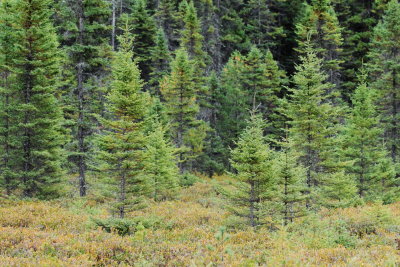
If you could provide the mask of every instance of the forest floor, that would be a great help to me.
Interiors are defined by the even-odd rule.
[[[222,179],[212,181],[205,180],[182,190],[177,200],[149,204],[144,210],[132,212],[128,215],[137,226],[130,235],[121,236],[114,232],[109,233],[95,226],[95,218],[108,218],[107,200],[94,195],[83,199],[49,201],[22,201],[0,198],[0,266],[204,266],[400,266],[400,251],[396,240],[400,232],[400,203],[385,206],[377,204],[362,207],[330,210],[322,210],[318,214],[301,218],[287,226],[279,226],[272,230],[264,228],[254,231],[244,226],[233,228],[229,227],[237,222],[223,208],[224,201],[217,193],[215,189],[216,184],[229,184]]]

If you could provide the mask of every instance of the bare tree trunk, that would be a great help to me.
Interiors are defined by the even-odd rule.
[[[83,72],[84,64],[83,59],[81,53],[79,56],[79,61],[77,65],[77,83],[78,105],[78,127],[77,131],[78,147],[79,154],[78,158],[79,178],[79,184],[80,196],[82,197],[86,195],[86,179],[85,175],[86,169],[86,162],[85,154],[86,152],[85,145],[84,112],[84,89]],[[79,28],[78,43],[82,45],[84,36],[84,13],[82,0],[78,0],[78,18]]]

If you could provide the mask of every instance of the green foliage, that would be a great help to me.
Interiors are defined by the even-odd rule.
[[[114,57],[112,64],[112,78],[111,89],[107,97],[108,101],[108,109],[111,114],[111,119],[100,119],[104,128],[102,134],[98,136],[98,146],[100,150],[98,153],[99,159],[105,163],[101,168],[108,172],[115,178],[118,183],[117,209],[121,218],[125,215],[126,209],[139,204],[142,196],[150,194],[150,185],[148,180],[141,171],[144,167],[144,158],[143,151],[146,145],[146,142],[143,130],[144,119],[146,114],[146,103],[150,97],[141,91],[143,83],[140,77],[140,72],[136,63],[132,61],[132,38],[127,30],[124,34],[120,39],[121,47]]]
[[[229,157],[229,148],[234,147],[234,142],[238,137],[240,133],[245,127],[245,122],[248,117],[248,110],[247,101],[248,99],[242,86],[242,80],[241,78],[244,67],[244,59],[242,55],[234,52],[222,71],[220,79],[221,83],[220,87],[212,91],[217,107],[215,128],[220,135],[225,148],[224,155],[225,159]]]
[[[268,146],[263,135],[263,127],[264,123],[260,116],[256,114],[252,114],[247,127],[241,135],[237,143],[237,147],[231,151],[231,163],[236,172],[234,176],[235,180],[234,189],[226,194],[231,203],[230,210],[236,215],[246,218],[250,226],[255,227],[265,223],[264,218],[270,214],[265,214],[265,211],[268,211],[267,201],[271,199],[274,193],[275,185],[275,172],[274,153]]]
[[[297,22],[296,27],[298,46],[297,50],[303,55],[307,54],[309,43],[310,42],[318,58],[323,59],[322,64],[322,68],[328,75],[326,78],[329,82],[337,86],[340,84],[340,67],[341,61],[340,57],[342,41],[341,30],[337,17],[330,0],[312,0],[310,6],[306,3],[303,4],[303,8]]]
[[[368,53],[371,47],[370,43],[373,36],[373,29],[378,22],[382,14],[382,10],[386,4],[387,0],[383,1],[366,1],[352,0],[348,1],[336,0],[332,2],[335,8],[337,16],[341,26],[341,30],[343,38],[342,63],[342,77],[341,77],[344,96],[346,101],[350,100],[351,95],[357,86],[358,82],[358,72],[359,70],[367,59]]]
[[[251,44],[248,36],[246,35],[245,30],[246,26],[244,20],[240,15],[240,10],[244,9],[241,0],[228,0],[220,2],[220,7],[219,16],[220,16],[222,25],[225,25],[221,29],[221,41],[223,48],[224,46],[223,60],[226,61],[232,56],[235,51],[246,51]]]
[[[195,76],[192,62],[189,57],[185,49],[182,48],[177,51],[175,59],[171,62],[171,74],[164,79],[161,88],[162,95],[166,102],[165,105],[169,116],[171,120],[171,127],[170,131],[175,145],[179,149],[178,154],[179,166],[181,173],[186,170],[190,170],[192,161],[195,158],[201,153],[206,130],[203,123],[195,117],[199,110],[196,100],[198,91],[194,81]]]
[[[306,170],[299,162],[299,154],[293,149],[291,140],[286,140],[282,145],[282,151],[278,152],[277,158],[278,158],[276,167],[278,171],[277,172],[278,196],[276,200],[278,210],[285,225],[292,221],[296,218],[304,216],[306,214],[305,210],[307,197],[305,194],[306,190]]]
[[[163,228],[167,227],[161,218],[155,217],[136,217],[131,219],[111,218],[106,219],[92,218],[92,219],[96,226],[101,228],[105,231],[109,233],[115,232],[119,235],[123,236],[135,234],[135,237],[139,233],[146,229],[154,229]]]
[[[199,177],[198,177],[195,175],[188,172],[185,172],[179,176],[179,185],[182,187],[188,187],[192,186],[196,183],[200,181]]]
[[[335,146],[335,141],[334,137],[337,131],[338,118],[340,114],[340,108],[331,104],[327,100],[330,96],[329,92],[333,85],[326,82],[326,76],[321,69],[321,64],[322,60],[318,58],[315,52],[309,44],[306,55],[301,57],[302,64],[296,67],[296,72],[292,79],[296,88],[288,88],[292,94],[284,108],[283,112],[287,117],[291,126],[289,133],[290,137],[293,141],[293,146],[300,154],[300,160],[307,171],[307,185],[311,191],[323,184],[322,179],[322,173],[331,172],[330,162],[334,156],[333,150]],[[315,198],[315,193],[311,195]]]
[[[221,77],[221,83],[220,88],[211,92],[217,108],[216,113],[216,128],[220,136],[225,147],[234,147],[234,143],[245,126],[245,121],[248,117],[248,111],[255,108],[259,108],[260,112],[268,123],[264,130],[271,138],[278,138],[282,136],[282,130],[285,119],[281,115],[278,110],[280,104],[278,100],[283,86],[286,82],[286,77],[284,72],[280,70],[276,62],[269,51],[264,55],[257,47],[253,46],[250,52],[245,56],[238,53],[233,54],[223,70]]]
[[[369,56],[370,60],[369,65],[369,70],[371,74],[372,86],[378,90],[380,101],[379,101],[382,119],[382,125],[386,138],[386,142],[392,159],[395,163],[399,162],[399,129],[397,123],[399,119],[398,109],[399,103],[399,96],[397,92],[399,87],[400,59],[399,47],[400,41],[400,24],[399,20],[400,12],[400,4],[393,0],[388,3],[386,11],[381,22],[375,27],[371,50]]]
[[[16,136],[12,134],[15,130],[15,126],[12,120],[12,107],[15,101],[12,96],[14,90],[13,85],[15,82],[15,74],[12,70],[13,60],[15,53],[15,31],[13,28],[13,24],[15,13],[13,5],[15,5],[14,1],[2,1],[0,9],[0,59],[0,74],[2,78],[2,81],[0,85],[0,119],[0,143],[2,156],[1,157],[2,164],[1,166],[0,187],[5,188],[8,195],[16,188],[18,182],[12,169],[12,164],[9,162],[13,160],[12,148],[16,141]]]
[[[61,45],[67,56],[64,62],[63,76],[64,83],[62,89],[63,97],[64,115],[68,122],[68,127],[71,131],[71,141],[67,144],[66,148],[70,162],[76,164],[76,168],[69,166],[71,171],[79,173],[79,192],[82,197],[87,194],[86,172],[93,162],[93,134],[98,124],[94,114],[105,114],[105,83],[108,72],[110,54],[111,48],[108,44],[109,31],[108,20],[110,14],[109,3],[104,0],[80,0],[78,1],[58,1],[58,28]]]
[[[279,116],[277,109],[279,105],[278,100],[286,80],[285,73],[278,67],[277,63],[273,58],[272,54],[268,49],[265,55],[256,47],[252,47],[252,48],[244,60],[244,66],[243,71],[241,74],[243,90],[245,91],[248,98],[248,109],[258,107],[265,120],[270,123],[266,132],[276,138],[282,136],[281,129],[283,126],[283,118]]]
[[[244,1],[243,5],[243,9],[240,10],[240,14],[245,24],[244,30],[246,35],[253,44],[255,44],[264,51],[275,48],[280,44],[282,38],[285,35],[284,30],[279,20],[279,14],[276,10],[280,8],[283,1],[277,0],[272,1],[262,0],[250,0],[248,1]]]
[[[172,50],[176,49],[179,45],[179,34],[177,34],[179,22],[178,17],[179,19],[177,8],[180,1],[176,0],[159,0],[157,8],[155,12],[155,17],[159,26],[162,28],[166,36],[167,42]]]
[[[166,37],[163,30],[160,28],[157,32],[155,38],[155,45],[151,52],[151,70],[150,77],[151,77],[149,82],[151,86],[151,91],[153,95],[161,96],[160,88],[160,84],[164,76],[168,74],[170,70],[169,66],[171,58],[170,52],[168,49],[168,45]]]
[[[178,175],[179,171],[177,167],[176,158],[176,148],[170,143],[164,126],[156,119],[153,122],[147,137],[146,144],[146,150],[144,154],[145,162],[144,172],[151,185],[152,191],[150,195],[155,200],[163,200],[173,198],[175,198],[178,184]]]
[[[4,62],[7,70],[15,74],[15,79],[7,89],[12,95],[12,110],[4,110],[8,119],[12,121],[13,127],[5,130],[7,134],[16,136],[2,144],[8,146],[7,142],[12,141],[9,152],[12,158],[8,165],[4,170],[5,175],[11,167],[19,186],[25,197],[53,198],[58,196],[59,184],[62,176],[61,163],[63,159],[62,147],[65,139],[62,129],[63,120],[60,106],[56,95],[60,85],[59,79],[61,56],[58,49],[57,35],[50,19],[52,14],[49,5],[50,1],[29,1],[21,0],[14,3],[10,11],[13,16],[12,24],[4,25],[14,32],[10,36],[13,40],[14,47],[8,56],[12,56],[12,62]],[[3,95],[2,101],[7,101],[7,95]],[[2,123],[3,127],[8,125]]]
[[[332,173],[329,173],[322,176],[322,181],[323,185],[320,191],[314,192],[315,196],[320,198],[320,204],[324,206],[329,208],[338,207],[347,207],[358,202],[356,197],[357,193],[357,184],[355,181],[353,176],[346,174],[343,170]]]
[[[130,27],[130,31],[134,38],[135,42],[132,48],[133,54],[138,62],[138,65],[141,72],[141,77],[145,82],[149,81],[153,63],[152,52],[156,45],[156,39],[157,30],[154,18],[150,14],[147,8],[147,0],[133,0],[132,13],[127,16],[127,21]],[[124,21],[124,17],[120,20]]]
[[[341,153],[345,161],[352,161],[346,168],[347,172],[356,179],[359,197],[365,197],[371,200],[388,191],[394,185],[395,175],[395,171],[394,166],[390,160],[388,153],[383,146],[382,135],[382,130],[379,124],[380,119],[377,113],[377,109],[375,103],[377,92],[366,83],[366,74],[362,73],[360,77],[360,84],[356,89],[352,98],[353,106],[351,113],[344,130],[343,143],[344,146]]]
[[[195,9],[193,1],[188,2],[185,0],[179,5],[183,13],[182,18],[183,24],[183,28],[181,32],[181,46],[186,48],[190,59],[192,59],[194,64],[196,65],[195,70],[205,69],[205,56],[202,43],[204,38],[201,33],[200,23],[201,23],[197,16],[196,7]]]

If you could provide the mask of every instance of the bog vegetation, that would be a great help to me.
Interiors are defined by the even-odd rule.
[[[92,195],[86,198],[72,201],[59,200],[51,201],[29,201],[1,200],[0,235],[0,261],[2,266],[396,266],[400,260],[400,256],[395,239],[398,234],[400,219],[400,204],[383,205],[379,203],[358,207],[331,209],[322,209],[319,213],[306,216],[286,226],[272,223],[255,231],[238,217],[233,216],[225,210],[224,202],[218,193],[218,186],[230,186],[231,180],[218,178],[218,181],[203,180],[179,192],[179,199],[159,203],[152,200],[144,210],[126,213],[129,219],[110,219],[106,200]]]
[[[0,236],[0,265],[78,266],[93,265],[162,265],[319,266],[323,265],[354,266],[394,266],[399,265],[400,137],[400,6],[397,0],[76,0],[0,0]]]

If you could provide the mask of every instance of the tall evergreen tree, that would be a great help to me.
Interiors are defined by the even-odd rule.
[[[203,123],[196,119],[199,109],[196,99],[197,95],[197,87],[194,82],[195,75],[192,61],[189,58],[188,54],[183,47],[177,51],[175,59],[171,62],[171,74],[164,79],[161,88],[161,93],[166,102],[165,104],[171,120],[171,131],[175,145],[179,148],[178,154],[180,171],[183,172],[191,169],[192,160],[201,152],[203,144],[204,130]]]
[[[59,15],[62,21],[59,28],[61,39],[61,43],[68,56],[68,60],[66,63],[66,71],[69,81],[65,89],[65,94],[66,116],[71,122],[73,142],[68,145],[69,157],[72,162],[76,164],[79,175],[78,179],[79,185],[79,192],[81,196],[85,196],[87,191],[86,173],[91,160],[92,138],[96,123],[93,114],[104,114],[104,80],[107,73],[107,67],[109,55],[109,31],[108,20],[110,11],[108,2],[104,0],[78,0],[76,1],[62,1]]]
[[[138,62],[139,68],[141,71],[141,76],[144,81],[148,83],[152,65],[151,56],[151,51],[154,49],[157,30],[154,18],[149,14],[149,10],[147,8],[147,0],[135,0],[132,8],[132,12],[129,16],[129,24],[131,28],[131,32],[135,38],[135,44],[133,48],[134,55]]]
[[[330,89],[332,85],[326,82],[327,75],[322,72],[322,60],[318,58],[316,52],[308,44],[306,55],[301,57],[302,64],[296,67],[297,71],[293,78],[295,88],[290,89],[291,94],[288,103],[285,107],[284,114],[288,117],[291,127],[289,130],[290,135],[293,140],[293,146],[300,154],[300,159],[307,170],[307,177],[306,181],[310,191],[322,185],[322,174],[330,171],[329,168],[330,157],[335,156],[331,153],[334,146],[334,137],[337,131],[338,116],[341,110],[325,100],[331,96],[327,93]]]
[[[219,106],[218,109],[216,128],[222,139],[225,147],[234,147],[234,142],[245,126],[244,122],[248,116],[248,110],[258,107],[263,115],[264,119],[270,124],[264,130],[273,137],[278,137],[282,135],[282,127],[284,119],[279,112],[279,103],[278,98],[281,96],[282,88],[286,82],[286,77],[284,72],[280,69],[268,50],[265,56],[258,48],[253,47],[246,57],[237,52],[233,54],[223,70],[221,74],[221,87],[218,91],[218,96],[216,100]]]
[[[177,34],[178,28],[178,24],[179,24],[177,20],[178,14],[177,10],[180,0],[159,0],[156,12],[155,11],[155,16],[157,23],[163,30],[166,36],[169,49],[174,50],[179,47],[179,34]]]
[[[154,95],[161,96],[160,90],[159,86],[164,76],[168,74],[170,70],[169,66],[170,66],[171,55],[168,49],[168,44],[164,33],[161,27],[157,32],[154,49],[152,47],[151,54],[151,60],[152,64],[151,67],[150,80],[149,82],[151,90],[150,90]]]
[[[221,19],[221,36],[222,46],[224,47],[223,52],[222,58],[223,62],[227,62],[234,51],[238,51],[242,53],[247,50],[251,43],[248,37],[245,32],[245,23],[240,15],[240,10],[243,10],[243,5],[242,0],[226,0],[222,1],[218,1],[216,5],[219,10],[219,16]]]
[[[398,123],[399,118],[400,96],[399,92],[400,84],[400,23],[399,19],[400,13],[400,4],[395,0],[391,0],[388,5],[382,21],[378,24],[374,30],[374,34],[371,51],[369,56],[371,60],[369,65],[371,76],[373,81],[372,86],[378,90],[380,95],[381,116],[385,137],[393,162],[399,163],[400,131]]]
[[[111,119],[100,119],[105,132],[98,136],[99,158],[104,162],[103,169],[109,172],[111,176],[115,178],[118,184],[118,190],[116,208],[120,217],[124,218],[126,211],[140,203],[142,197],[149,194],[151,190],[150,183],[142,171],[144,163],[144,157],[143,152],[146,145],[143,127],[146,111],[146,104],[149,100],[147,95],[141,91],[143,86],[143,82],[140,78],[140,72],[136,63],[132,61],[132,40],[129,36],[129,34],[126,30],[124,34],[120,39],[120,51],[117,52],[112,63],[112,78],[111,89],[107,97],[108,101],[108,109],[111,114]]]
[[[57,36],[51,21],[50,1],[42,0],[18,0],[14,6],[15,24],[13,24],[15,33],[15,52],[13,70],[16,74],[14,97],[15,101],[13,107],[15,131],[13,133],[17,138],[14,156],[13,171],[18,174],[23,195],[27,197],[54,197],[59,189],[56,185],[60,182],[62,172],[60,167],[62,159],[62,147],[65,138],[62,133],[61,129],[63,121],[60,106],[56,95],[59,85],[60,54],[58,48]]]
[[[217,123],[215,124],[215,128],[219,134],[225,147],[224,154],[225,159],[229,158],[229,148],[233,148],[235,146],[235,142],[245,127],[245,123],[248,118],[248,97],[242,85],[243,82],[242,75],[244,67],[244,58],[241,54],[236,52],[231,57],[221,73],[221,81],[220,90],[213,92],[214,97],[218,105],[218,109],[216,116]],[[229,162],[224,162],[228,165],[229,165]]]
[[[197,15],[197,11],[194,6],[193,1],[188,2],[184,0],[181,5],[181,9],[183,9],[183,18],[182,16],[183,24],[183,28],[181,32],[181,46],[185,47],[187,51],[190,58],[199,70],[204,70],[206,62],[205,61],[206,54],[203,50],[203,42],[204,38],[201,33],[201,23]]]
[[[231,163],[236,172],[234,176],[236,182],[234,185],[235,189],[228,193],[227,195],[232,204],[230,209],[235,215],[246,218],[250,226],[255,227],[263,224],[266,214],[265,213],[267,202],[272,198],[276,184],[275,171],[274,152],[267,146],[263,132],[263,127],[264,123],[260,115],[252,114],[247,127],[241,135],[237,143],[237,147],[231,151]]]
[[[183,25],[182,26],[180,43],[181,41],[181,46],[185,48],[194,67],[194,73],[197,73],[194,77],[194,82],[197,92],[197,99],[200,109],[199,117],[205,121],[209,121],[208,114],[209,116],[209,109],[207,100],[208,96],[208,89],[205,85],[205,80],[203,76],[204,75],[207,61],[207,56],[203,49],[203,41],[204,39],[201,33],[201,22],[197,15],[197,10],[194,5],[193,1],[188,2],[185,0],[181,2],[180,7]]]
[[[343,47],[342,57],[343,61],[342,65],[342,83],[345,100],[349,101],[352,94],[358,83],[357,75],[358,71],[366,60],[370,48],[370,44],[373,34],[373,29],[378,22],[382,14],[382,4],[387,1],[361,0],[352,0],[348,1],[338,0],[331,1],[335,7],[336,13],[342,29],[343,43],[342,47]]]
[[[341,61],[340,57],[342,41],[340,26],[330,0],[312,0],[310,5],[304,3],[303,9],[296,25],[296,29],[299,53],[304,55],[307,49],[308,41],[311,41],[312,45],[316,51],[317,56],[322,59],[323,69],[328,75],[326,80],[339,87],[340,83],[340,67]]]
[[[229,159],[226,157],[229,153],[228,147],[225,147],[223,142],[221,138],[221,134],[219,131],[219,127],[221,107],[221,98],[223,98],[220,85],[219,80],[215,72],[211,72],[211,73],[207,80],[207,85],[209,92],[209,97],[208,101],[209,105],[209,123],[210,129],[204,142],[204,152],[196,162],[196,170],[200,171],[207,174],[210,178],[216,173],[220,174],[223,173],[224,169],[228,164],[226,161]]]
[[[201,6],[197,10],[202,22],[202,27],[201,32],[204,39],[203,45],[203,49],[207,56],[206,69],[207,76],[211,71],[215,71],[220,72],[223,66],[222,57],[221,27],[220,18],[217,13],[217,8],[213,2],[213,0],[203,0]]]
[[[283,119],[279,116],[277,111],[278,107],[278,98],[281,94],[282,88],[286,81],[286,77],[284,72],[280,70],[276,62],[273,58],[272,53],[268,50],[265,56],[258,48],[253,47],[245,58],[244,67],[242,75],[243,82],[242,83],[243,89],[246,93],[248,98],[248,109],[259,107],[260,111],[263,115],[265,120],[270,123],[266,129],[269,134],[278,135],[282,134],[281,129],[283,125]]]
[[[275,48],[280,43],[280,39],[283,37],[284,33],[283,29],[280,24],[278,20],[280,16],[271,8],[278,6],[280,1],[262,0],[249,0],[244,2],[243,8],[240,13],[240,14],[244,21],[246,26],[244,31],[251,41],[251,42],[264,51],[268,49]]]
[[[370,199],[378,195],[385,190],[381,185],[393,186],[395,174],[394,165],[390,161],[387,151],[383,146],[382,138],[382,130],[379,125],[379,117],[377,113],[375,105],[376,95],[376,91],[367,85],[366,78],[366,74],[362,72],[360,83],[356,89],[352,98],[353,106],[350,118],[348,119],[343,138],[344,140],[344,147],[342,153],[345,160],[350,160],[351,164],[347,165],[346,172],[354,176],[357,182],[358,193],[360,197],[365,197]],[[383,170],[388,165],[392,167],[384,172]]]
[[[12,190],[16,187],[18,182],[15,178],[12,168],[13,154],[13,148],[15,145],[15,121],[13,121],[12,107],[14,106],[14,99],[13,95],[16,91],[14,86],[15,80],[15,74],[13,71],[13,59],[15,55],[15,37],[15,30],[13,26],[16,14],[15,12],[14,1],[2,1],[0,8],[0,73],[1,77],[0,90],[0,135],[1,157],[0,186],[6,189],[7,194],[11,194]]]

